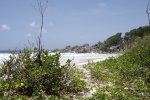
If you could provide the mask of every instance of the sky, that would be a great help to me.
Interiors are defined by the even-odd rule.
[[[68,45],[74,46],[77,45],[81,45],[87,43],[91,45],[96,43],[99,41],[103,41],[109,37],[119,32],[124,33],[129,31],[134,28],[139,28],[137,27],[148,25],[148,20],[146,12],[146,8],[148,0],[49,0],[47,9],[44,15],[44,25],[42,41],[44,49],[48,49],[63,48]],[[37,37],[39,33],[40,29],[41,22],[41,18],[38,11],[36,9],[37,0],[0,0],[0,50],[11,49],[21,49],[27,46],[31,46],[32,43],[36,44]]]

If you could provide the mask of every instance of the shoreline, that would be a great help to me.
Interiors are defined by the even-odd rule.
[[[70,59],[72,64],[78,65],[85,64],[89,62],[96,62],[104,60],[110,57],[115,57],[121,55],[120,53],[116,54],[117,53],[113,54],[112,53],[110,54],[106,54],[92,53],[61,53],[60,60],[61,65],[64,65],[67,60]],[[10,58],[8,57],[12,54],[8,53],[0,53],[0,64],[2,64],[3,60],[8,59]],[[56,53],[50,53],[48,54],[52,54],[52,55]]]

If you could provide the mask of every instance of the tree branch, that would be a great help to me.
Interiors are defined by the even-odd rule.
[[[150,11],[149,5],[150,7],[150,0],[149,0],[147,5],[146,12],[148,16],[149,25],[150,27],[150,12],[149,9]]]

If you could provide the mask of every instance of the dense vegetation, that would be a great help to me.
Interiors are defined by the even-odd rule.
[[[34,99],[41,99],[61,97],[64,95],[67,95],[79,92],[83,90],[85,88],[86,84],[81,78],[83,78],[83,74],[81,74],[78,70],[74,68],[74,66],[70,64],[70,60],[67,61],[65,65],[60,65],[59,58],[60,58],[60,54],[49,55],[47,51],[42,51],[41,57],[43,61],[39,64],[36,60],[37,56],[37,52],[36,49],[33,53],[33,51],[26,50],[23,54],[17,55],[15,54],[10,56],[9,60],[4,61],[4,64],[1,66],[0,71],[1,76],[0,77],[0,96],[3,100],[4,99],[29,98]]]
[[[141,37],[141,38],[146,35],[149,35],[150,33],[150,27],[148,26],[143,26],[145,27],[140,27],[136,29],[131,30],[130,32],[126,32],[124,37],[127,42],[129,40],[133,42],[134,41],[136,37]]]
[[[132,47],[132,45],[136,40],[136,38],[143,38],[145,36],[150,35],[150,27],[148,26],[143,26],[145,27],[140,27],[136,29],[134,29],[128,32],[127,31],[123,37],[122,38],[122,33],[116,33],[115,35],[111,36],[103,42],[99,42],[96,44],[94,45],[97,47],[97,51],[108,52],[119,52],[125,50],[127,50]]]
[[[118,33],[114,35],[105,40],[103,43],[99,44],[100,46],[100,48],[101,50],[107,52],[112,50],[110,50],[111,48],[109,47],[118,46],[116,47],[121,48],[122,44],[122,39],[121,34],[123,33]],[[113,49],[113,48],[112,47],[112,49]]]
[[[96,99],[102,100],[106,100],[104,99],[110,100],[114,99],[121,100],[138,100],[136,99],[145,100],[149,100],[150,98],[150,36],[145,36],[142,38],[137,38],[133,43],[131,48],[126,52],[122,55],[117,58],[111,58],[101,62],[88,64],[88,68],[90,68],[93,75],[93,76],[101,82],[100,86],[96,94],[91,98],[88,99],[93,100],[98,100]],[[102,87],[101,85],[104,84],[108,84],[108,83],[110,84]]]

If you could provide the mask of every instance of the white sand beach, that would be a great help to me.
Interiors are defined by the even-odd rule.
[[[97,61],[101,61],[106,59],[110,57],[114,57],[120,55],[118,54],[105,54],[91,53],[61,53],[60,62],[62,65],[66,63],[65,62],[69,59],[73,61],[71,62],[74,63],[77,65],[83,64],[89,62],[87,61],[92,61],[96,62]],[[4,60],[9,58],[10,54],[8,53],[0,53],[0,63],[1,65],[3,60],[4,62]],[[51,54],[53,54],[52,52]]]
[[[64,64],[65,63],[67,59],[71,59],[73,64],[74,63],[77,65],[83,64],[89,62],[87,61],[91,61],[95,62],[104,60],[110,57],[114,57],[120,55],[118,54],[105,54],[91,53],[62,53],[61,56],[60,60],[61,64]]]

